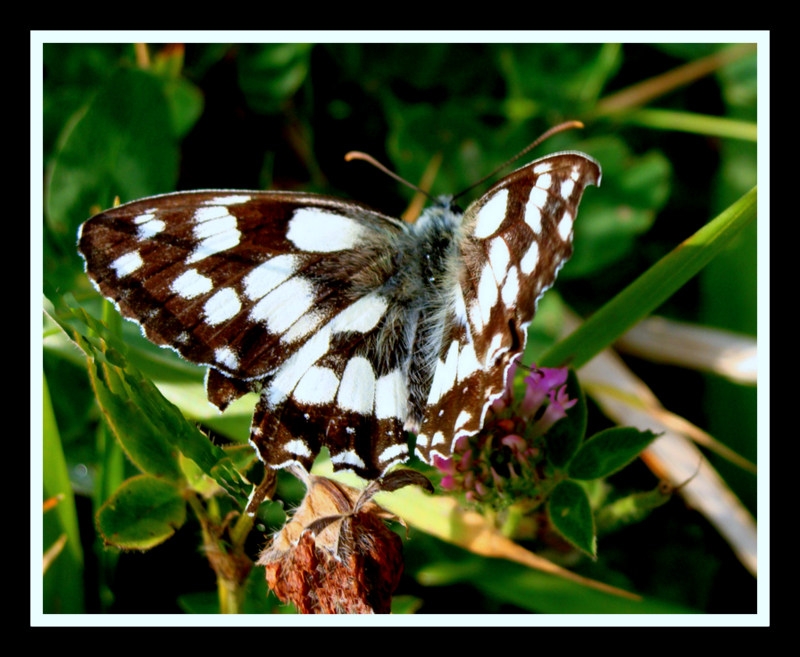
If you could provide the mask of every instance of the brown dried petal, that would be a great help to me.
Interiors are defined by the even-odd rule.
[[[275,538],[269,548],[262,553],[259,564],[265,565],[268,585],[282,601],[293,603],[300,613],[389,613],[392,595],[402,575],[402,540],[382,522],[389,514],[372,502],[364,502],[361,491],[328,479],[310,476],[308,494],[293,517]]]

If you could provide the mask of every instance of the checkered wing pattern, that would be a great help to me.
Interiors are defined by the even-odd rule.
[[[312,194],[216,190],[175,193],[134,201],[99,214],[81,225],[78,247],[92,283],[124,316],[137,322],[146,338],[208,368],[206,387],[209,400],[221,409],[249,390],[259,394],[249,438],[265,464],[278,469],[294,463],[309,468],[322,446],[329,448],[335,469],[349,469],[372,480],[409,456],[406,430],[418,433],[417,454],[429,462],[434,454],[448,455],[457,436],[480,430],[489,402],[500,393],[509,363],[521,353],[537,301],[571,253],[572,223],[585,185],[600,182],[600,167],[584,154],[564,153],[543,158],[510,174],[461,214],[443,202],[430,209],[412,226],[355,203]]]

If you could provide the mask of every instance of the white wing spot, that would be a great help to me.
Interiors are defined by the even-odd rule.
[[[505,283],[502,288],[501,293],[501,298],[507,307],[512,308],[516,305],[516,303],[520,289],[519,284],[519,280],[516,267],[510,267]]]
[[[137,237],[141,240],[148,239],[163,231],[166,225],[163,221],[156,219],[154,213],[148,213],[137,216],[133,221],[138,226],[137,231]]]
[[[305,442],[299,439],[295,439],[289,441],[283,445],[283,449],[288,452],[297,456],[306,457],[311,457],[312,454]]]
[[[454,340],[450,345],[445,361],[439,360],[435,368],[434,375],[427,402],[430,406],[435,403],[452,387],[455,382],[457,372],[458,360],[458,352],[459,342]]]
[[[523,257],[520,262],[520,268],[524,275],[530,275],[535,269],[538,263],[539,257],[539,244],[534,240]]]
[[[560,195],[565,199],[569,199],[574,191],[575,183],[571,178],[566,178],[562,183],[560,189]]]
[[[371,413],[374,407],[375,393],[376,388],[374,371],[371,364],[366,358],[359,356],[354,356],[348,362],[343,373],[337,396],[337,403],[343,409],[353,411],[365,415]]]
[[[314,303],[314,293],[312,284],[306,279],[297,277],[289,280],[277,287],[259,301],[251,310],[250,317],[257,322],[264,322],[272,333],[281,333],[289,329]]]
[[[299,402],[314,405],[328,404],[334,401],[339,384],[339,380],[334,371],[329,368],[324,367],[312,366],[301,378],[294,390],[293,397]]]
[[[269,405],[273,408],[288,397],[304,374],[323,356],[327,353],[330,347],[330,331],[324,328],[314,334],[290,357],[282,364],[276,372],[274,377],[263,393]]]
[[[140,268],[144,263],[138,251],[132,251],[115,259],[110,265],[110,268],[114,269],[116,274],[117,278],[122,278],[131,274]]]
[[[483,368],[478,360],[472,343],[468,343],[463,346],[459,354],[457,370],[457,382],[463,381],[466,377]]]
[[[324,318],[324,314],[314,311],[303,314],[281,337],[281,343],[286,344],[290,344],[295,341],[308,336],[321,324]]]
[[[525,208],[525,223],[533,230],[536,235],[540,235],[542,228],[542,212],[541,208],[546,200],[546,193],[544,198],[539,198],[539,194],[534,194],[535,188],[533,189]]]
[[[432,446],[445,443],[445,438],[441,430],[434,433],[431,443],[431,447]]]
[[[559,234],[564,241],[568,241],[571,237],[573,224],[573,216],[569,211],[565,211],[563,216],[558,225],[558,230]]]
[[[212,325],[217,325],[236,316],[241,309],[241,303],[237,294],[232,288],[223,288],[207,300],[204,306],[204,312],[208,323]]]
[[[289,222],[286,236],[298,249],[313,252],[333,252],[353,248],[358,245],[365,233],[365,228],[354,219],[341,215],[314,208],[298,208]]]
[[[254,301],[261,298],[269,292],[292,276],[298,267],[298,258],[290,254],[281,254],[261,264],[247,274],[243,280],[245,293],[249,299]]]
[[[211,280],[207,277],[200,274],[194,269],[189,269],[174,280],[170,286],[170,290],[175,294],[185,299],[191,299],[211,291],[213,286]]]
[[[552,165],[551,161],[545,160],[535,165],[533,170],[535,174],[540,175],[548,172],[552,170]]]
[[[404,374],[401,370],[396,369],[391,372],[378,378],[375,384],[375,414],[378,419],[392,419],[396,418],[404,422],[407,416],[408,390]]]
[[[459,324],[463,326],[467,326],[467,312],[462,289],[460,283],[454,287],[453,306],[452,305],[455,319],[458,320]]]
[[[542,172],[537,179],[535,185],[537,187],[545,190],[549,189],[552,184],[552,178],[550,174]]]
[[[505,278],[510,261],[510,254],[508,246],[502,237],[498,237],[492,240],[488,256],[494,275],[495,281],[499,287]]]
[[[481,317],[483,325],[488,324],[492,309],[496,304],[498,297],[498,289],[492,268],[490,263],[486,263],[480,278],[478,289],[478,301],[481,313]]]
[[[225,251],[238,245],[242,236],[237,227],[237,219],[223,206],[205,206],[197,209],[194,214],[194,218],[197,223],[194,228],[194,235],[200,242],[186,261],[190,264],[210,256]]]
[[[490,344],[487,350],[487,354],[486,365],[492,365],[501,354],[509,350],[509,346],[502,346],[503,334],[498,333],[493,336]]]
[[[486,238],[498,231],[506,216],[506,212],[508,193],[508,189],[501,189],[496,193],[479,209],[476,223],[473,235],[478,238]]]
[[[408,453],[408,445],[401,443],[397,443],[383,450],[378,457],[378,461],[382,463],[388,461],[404,461]]]
[[[221,206],[227,206],[245,203],[249,202],[253,198],[249,195],[230,195],[224,196],[216,197],[205,202],[206,205]]]
[[[469,310],[469,316],[475,328],[479,330],[485,325],[481,316],[480,305],[477,298],[471,302]]]
[[[195,235],[199,240],[204,238],[230,229],[231,220],[235,228],[236,218],[230,214],[227,207],[219,204],[198,207],[194,212],[193,218],[196,223],[194,230]]]
[[[236,355],[230,348],[226,346],[215,350],[215,358],[216,362],[227,367],[231,370],[237,369],[239,365],[238,357]]]
[[[470,413],[463,409],[459,414],[456,420],[455,424],[455,428],[458,429],[462,427],[467,424],[472,417]]]
[[[353,332],[366,333],[375,327],[384,315],[388,306],[385,298],[374,292],[359,299],[337,315],[331,322],[331,329],[334,333]]]
[[[364,469],[365,465],[362,459],[352,450],[347,450],[331,456],[331,464],[340,465],[340,464],[357,468]]]

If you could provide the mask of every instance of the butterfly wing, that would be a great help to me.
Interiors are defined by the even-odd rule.
[[[453,309],[444,320],[443,337],[424,416],[417,438],[417,454],[428,463],[437,455],[449,458],[455,441],[461,436],[474,434],[482,428],[491,402],[503,393],[509,366],[524,351],[528,327],[534,316],[539,298],[554,282],[558,272],[572,254],[572,227],[584,189],[589,184],[600,185],[601,173],[598,163],[582,153],[564,152],[542,158],[518,169],[495,185],[467,209],[463,219],[459,248],[458,280],[453,293]]]
[[[389,298],[378,291],[401,265],[394,256],[408,238],[405,224],[360,205],[308,193],[204,191],[170,194],[129,203],[102,213],[85,222],[79,234],[79,249],[86,262],[86,272],[100,292],[115,303],[122,315],[139,323],[145,336],[154,343],[174,349],[187,360],[210,368],[206,380],[208,398],[220,408],[251,389],[261,393],[251,430],[251,440],[266,464],[279,468],[297,461],[309,469],[321,445],[329,446],[336,468],[349,468],[371,479],[408,454],[402,427],[405,416],[404,344],[395,344],[395,359],[381,356],[387,344]]]
[[[364,293],[358,278],[372,275],[379,280],[392,272],[382,270],[373,255],[403,229],[401,223],[363,207],[316,195],[273,192],[224,192],[211,191],[169,194],[128,203],[97,215],[82,225],[78,243],[89,277],[101,293],[116,304],[122,315],[139,323],[145,336],[156,344],[173,348],[190,362],[210,366],[229,376],[245,380],[258,379],[271,372],[305,342],[314,329]],[[352,253],[355,257],[331,259],[331,254]]]

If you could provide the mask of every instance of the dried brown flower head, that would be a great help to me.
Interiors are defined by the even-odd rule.
[[[262,553],[258,563],[265,566],[268,586],[284,602],[292,602],[301,613],[389,613],[392,594],[398,585],[403,571],[402,541],[383,521],[394,517],[372,501],[373,494],[382,490],[393,490],[409,484],[419,484],[432,491],[430,483],[419,473],[409,470],[397,470],[373,482],[363,491],[326,478],[294,471],[307,485],[306,496],[292,518],[273,539],[269,547]]]

